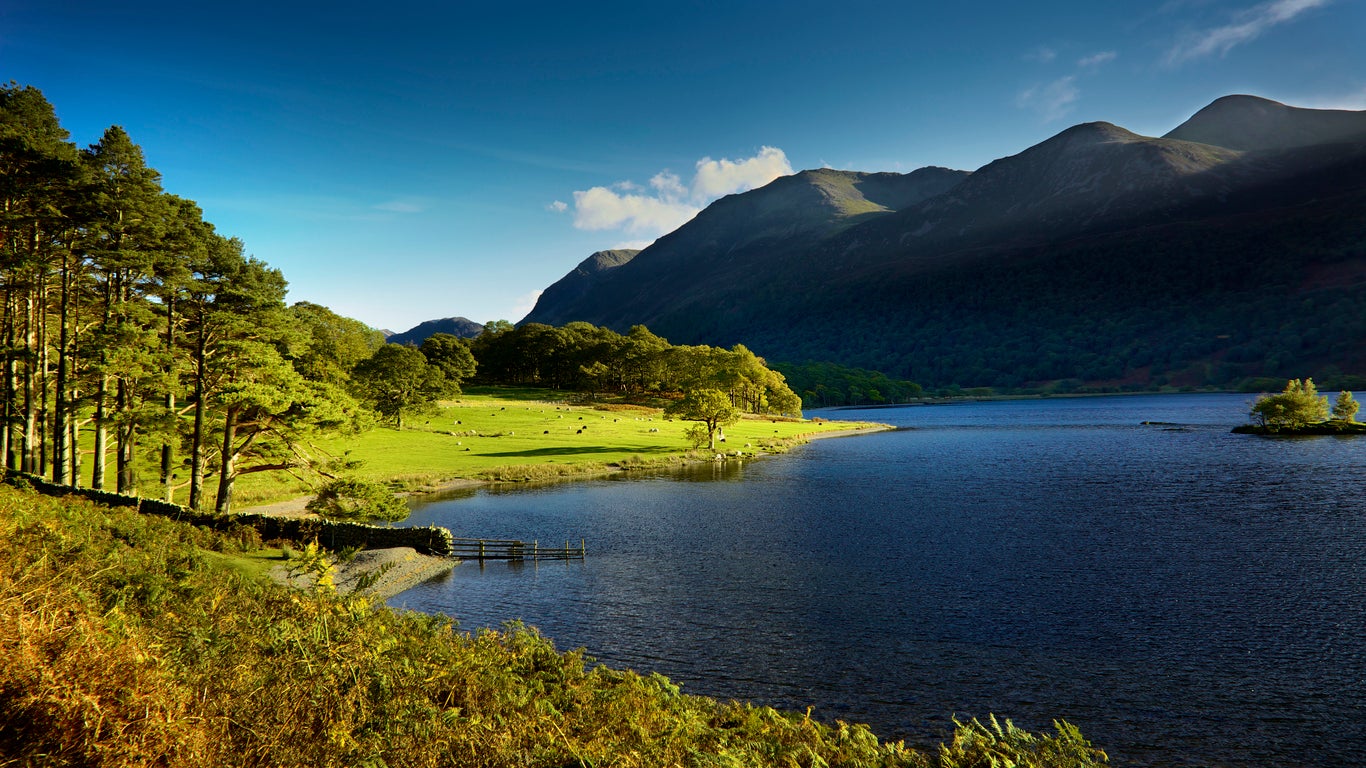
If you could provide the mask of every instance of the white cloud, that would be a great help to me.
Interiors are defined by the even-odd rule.
[[[638,194],[620,194],[605,187],[594,187],[587,190],[574,191],[574,226],[579,229],[592,230],[623,229],[632,233],[653,233],[660,234],[671,231],[692,218],[701,208],[683,202]]]
[[[1018,107],[1036,112],[1047,122],[1059,119],[1071,111],[1072,106],[1080,97],[1080,92],[1075,84],[1076,76],[1066,76],[1050,83],[1034,86],[1020,93],[1015,101]]]
[[[523,318],[531,312],[542,293],[542,290],[536,290],[529,293],[517,297],[511,311],[506,317]]]
[[[655,240],[629,240],[616,243],[611,246],[611,249],[616,250],[628,249],[635,250],[643,250],[653,244]]]
[[[760,187],[779,177],[794,173],[783,151],[773,147],[763,146],[757,156],[740,161],[702,159],[697,163],[693,186],[693,198],[713,198]]]
[[[1221,56],[1236,46],[1252,41],[1271,28],[1290,21],[1304,12],[1330,4],[1331,0],[1272,0],[1237,13],[1229,24],[1193,33],[1168,51],[1163,62],[1169,66],[1175,66],[1190,60],[1217,54]]]
[[[710,202],[723,195],[746,191],[764,185],[781,176],[794,172],[782,149],[764,146],[755,156],[739,160],[703,158],[697,162],[692,180],[687,183],[677,174],[666,169],[651,177],[648,191],[630,182],[619,182],[609,187],[600,186],[574,192],[574,227],[586,230],[622,230],[630,234],[654,237],[670,232],[688,221]],[[633,237],[633,242],[653,242]]]
[[[1046,46],[1042,46],[1029,52],[1023,56],[1024,60],[1042,63],[1047,63],[1053,61],[1057,55],[1056,51]]]
[[[1108,63],[1116,59],[1118,54],[1114,51],[1103,51],[1083,58],[1077,61],[1077,66],[1083,69],[1093,69]]]
[[[683,185],[679,176],[669,171],[662,171],[651,178],[650,185],[661,197],[667,200],[677,200],[687,197],[687,190]]]
[[[563,213],[569,208],[568,204],[560,200],[556,200],[546,206],[548,210],[558,213]]]

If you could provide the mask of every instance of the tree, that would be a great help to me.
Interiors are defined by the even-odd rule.
[[[354,478],[340,478],[326,484],[314,498],[308,502],[307,509],[329,519],[360,519],[394,521],[405,519],[410,511],[406,503],[383,484]]]
[[[1329,411],[1326,397],[1319,396],[1312,379],[1291,379],[1280,394],[1264,396],[1258,399],[1251,408],[1251,416],[1263,426],[1279,429],[1301,427],[1327,420]]]
[[[469,341],[448,333],[436,333],[424,340],[419,348],[429,363],[442,371],[449,386],[449,393],[453,395],[460,394],[460,383],[473,377],[476,370],[476,362],[470,350]]]
[[[739,421],[740,411],[735,408],[727,394],[717,389],[704,388],[687,391],[683,398],[670,405],[665,411],[666,416],[678,418],[683,420],[700,422],[706,428],[706,439],[711,449],[715,450],[717,432],[721,427]]]
[[[427,359],[417,348],[387,343],[366,360],[361,361],[353,370],[353,381],[361,397],[369,402],[380,415],[394,420],[398,429],[402,430],[403,414],[432,406],[440,398],[450,393],[450,387],[441,369],[428,363]]]
[[[1360,405],[1354,398],[1352,392],[1343,389],[1339,394],[1332,408],[1332,415],[1334,419],[1349,422],[1354,422],[1356,413],[1358,412]]]
[[[308,333],[291,356],[294,366],[306,379],[340,385],[349,381],[349,374],[356,364],[368,358],[385,343],[383,334],[354,319],[338,315],[326,307],[307,302],[297,302],[289,308],[289,313],[301,329]]]
[[[108,427],[115,427],[117,488],[121,493],[134,491],[133,462],[138,431],[147,418],[156,416],[155,410],[140,407],[145,390],[162,371],[153,354],[159,348],[149,306],[142,300],[162,245],[163,228],[169,209],[160,185],[160,173],[146,165],[142,150],[120,126],[112,126],[81,156],[90,174],[94,214],[87,236],[87,247],[95,267],[101,292],[102,314],[94,344],[99,351],[95,366],[99,370],[95,395],[95,439],[92,486],[98,489],[104,485]]]

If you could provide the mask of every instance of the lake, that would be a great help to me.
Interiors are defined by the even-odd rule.
[[[454,616],[465,631],[523,619],[566,648],[582,647],[605,664],[667,675],[690,693],[742,699],[871,725],[880,736],[930,746],[952,730],[952,719],[996,713],[1032,730],[1047,730],[1055,717],[1073,722],[1119,766],[1338,766],[1366,764],[1366,438],[1269,439],[1228,433],[1245,420],[1251,395],[1169,395],[1014,401],[815,413],[828,418],[873,419],[909,429],[813,442],[782,456],[665,473],[522,488],[487,488],[419,503],[407,524],[448,526],[459,536],[588,542],[585,562],[514,565],[467,563],[390,601],[391,605]]]

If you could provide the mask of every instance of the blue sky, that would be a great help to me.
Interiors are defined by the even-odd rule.
[[[595,250],[648,243],[718,196],[762,185],[779,174],[814,167],[906,172],[930,164],[970,170],[1030,146],[1075,123],[1103,119],[1147,135],[1161,135],[1221,94],[1251,93],[1302,106],[1366,109],[1366,0],[964,3],[869,2],[581,3],[348,2],[0,0],[0,77],[41,88],[78,144],[94,143],[108,124],[122,125],[141,146],[169,192],[198,201],[220,232],[243,239],[249,252],[285,272],[292,301],[314,301],[372,325],[398,331],[439,316],[519,320],[542,290]]]

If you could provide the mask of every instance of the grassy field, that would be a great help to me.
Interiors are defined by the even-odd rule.
[[[571,404],[562,399],[566,393],[537,389],[485,388],[472,389],[457,400],[442,404],[438,412],[409,420],[402,431],[384,426],[353,437],[330,439],[319,444],[328,452],[362,462],[352,474],[372,480],[391,481],[400,490],[434,490],[442,484],[457,479],[517,481],[539,480],[673,464],[710,457],[710,450],[695,451],[683,433],[691,423],[666,420],[660,408],[612,403]],[[879,427],[871,422],[836,422],[754,417],[724,428],[725,440],[716,451],[749,455],[779,452],[794,443],[823,432]],[[239,508],[297,497],[312,490],[303,482],[282,473],[261,473],[240,478],[236,492]]]

